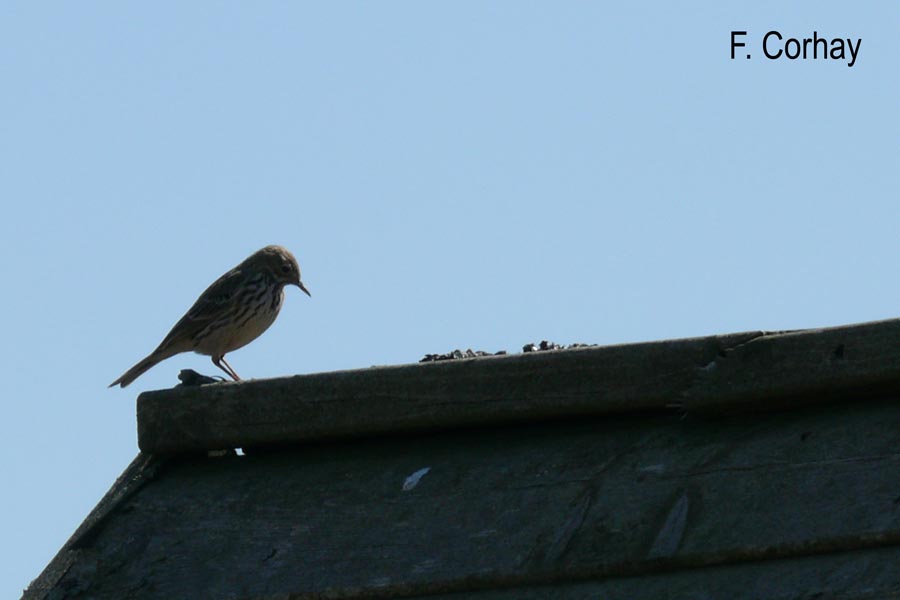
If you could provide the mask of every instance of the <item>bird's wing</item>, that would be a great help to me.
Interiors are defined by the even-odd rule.
[[[241,269],[233,269],[223,275],[209,286],[200,296],[183,317],[178,321],[160,344],[157,351],[171,345],[185,346],[188,351],[192,346],[192,338],[209,323],[225,313],[233,302],[236,293],[242,284],[243,280]]]

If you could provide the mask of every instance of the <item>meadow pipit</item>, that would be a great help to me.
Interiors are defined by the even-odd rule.
[[[285,248],[272,244],[256,252],[211,284],[200,296],[191,308],[176,324],[156,349],[110,385],[125,387],[146,371],[163,360],[180,353],[191,351],[211,357],[213,363],[235,381],[241,380],[224,358],[225,354],[244,346],[258,337],[274,322],[282,306],[285,284],[297,285],[306,295],[311,295],[302,282],[299,266],[294,256]]]

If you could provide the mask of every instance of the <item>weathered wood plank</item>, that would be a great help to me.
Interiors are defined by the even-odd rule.
[[[732,408],[788,408],[799,405],[895,394],[900,388],[900,318],[883,321],[838,327],[768,334],[729,348],[700,370],[694,384],[684,394],[685,407],[690,410],[707,410],[720,411]]]
[[[106,519],[61,583],[88,597],[246,598],[288,596],[292,598],[365,598],[516,588],[567,581],[586,581],[748,563],[765,576],[767,563],[782,579],[788,572],[762,560],[895,549],[900,542],[900,499],[899,402],[885,401],[833,405],[748,416],[709,417],[642,414],[518,426],[471,428],[434,434],[343,440],[225,459],[185,458],[169,460],[159,474]],[[817,589],[830,581],[812,568],[795,572],[795,589]],[[871,562],[848,561],[844,577],[862,583]]]
[[[605,581],[559,582],[553,585],[514,588],[507,590],[472,591],[424,596],[410,596],[410,600],[538,600],[639,600],[643,599],[660,600],[808,600],[812,599],[877,600],[900,597],[900,546],[862,551],[779,560],[771,560],[644,575],[639,577],[615,577]]]
[[[887,394],[900,389],[900,319],[867,324],[776,334],[759,332],[436,363],[396,366],[148,392],[138,396],[138,446],[147,453],[168,453],[293,442],[373,434],[662,409],[676,405],[692,411],[779,408],[801,403],[830,401],[850,392],[858,397]]]

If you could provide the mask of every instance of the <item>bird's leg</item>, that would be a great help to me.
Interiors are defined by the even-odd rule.
[[[220,357],[213,356],[212,361],[215,365],[226,373],[230,377],[235,381],[240,381],[240,378],[233,370],[224,359],[224,356],[218,356]]]
[[[241,379],[231,366],[225,361],[224,354],[221,358],[221,362],[225,364],[225,365],[228,369],[230,373],[233,377],[235,381],[240,381]]]

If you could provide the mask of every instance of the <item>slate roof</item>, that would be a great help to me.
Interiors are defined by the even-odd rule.
[[[137,398],[139,456],[25,594],[24,598],[477,598],[739,598],[884,597],[900,593],[900,319],[834,328],[772,333],[760,332],[366,369],[146,392]],[[208,451],[241,448],[246,454],[208,455]]]

